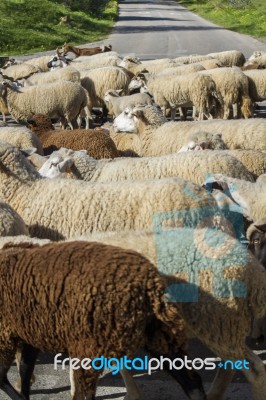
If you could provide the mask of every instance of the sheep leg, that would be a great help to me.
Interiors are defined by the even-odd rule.
[[[120,371],[120,373],[124,381],[126,387],[127,393],[125,397],[124,396],[124,400],[139,400],[141,399],[141,395],[139,390],[132,376],[129,372],[128,370],[124,369]]]
[[[7,373],[9,369],[10,368],[4,367],[2,364],[0,367],[0,389],[4,391],[12,400],[26,400],[26,398],[22,395],[18,393],[10,383],[7,377]]]
[[[85,129],[89,129],[90,127],[90,120],[92,120],[91,110],[90,110],[88,106],[87,106],[85,107],[84,108],[85,116],[85,120],[86,124]]]
[[[18,393],[15,389],[10,383],[7,377],[7,373],[15,357],[16,349],[16,342],[7,335],[9,334],[5,335],[3,331],[0,342],[0,346],[1,350],[0,355],[0,389],[4,391],[12,400],[22,400],[20,399],[26,400],[24,396]]]
[[[164,369],[179,383],[189,399],[194,400],[207,400],[207,398],[203,387],[202,380],[199,374],[195,370],[191,369],[183,368],[179,370],[171,369],[168,363],[164,365]],[[184,358],[183,353],[177,353],[165,354],[163,355],[173,361],[175,358]],[[157,353],[152,351],[151,354],[156,358],[160,358],[160,355]]]
[[[246,378],[252,386],[253,396],[253,400],[265,400],[266,386],[266,368],[264,364],[261,359],[248,348],[246,348],[247,353],[246,354],[246,359],[249,363],[249,369],[243,369],[243,372]]]
[[[31,382],[33,376],[33,372],[35,364],[39,351],[39,350],[27,344],[23,344],[19,369],[21,380],[21,393],[24,395],[26,399],[29,399],[30,390]]]
[[[192,119],[195,120],[197,119],[197,110],[195,106],[193,106],[192,111]]]
[[[224,108],[223,119],[229,119],[230,113],[230,109],[228,105],[224,105]]]
[[[233,118],[235,119],[240,118],[239,108],[237,103],[235,103],[232,105],[233,113]]]
[[[181,121],[185,121],[187,118],[187,108],[181,107],[178,108],[179,112],[180,118]]]
[[[171,108],[171,120],[175,121],[173,120],[175,120],[176,112],[176,108]]]
[[[81,368],[79,369],[70,371],[71,391],[71,400],[96,400],[96,388],[99,375],[99,372],[92,369],[88,370],[85,370]],[[84,359],[86,357],[77,357],[80,359]],[[69,356],[72,358],[74,356]]]
[[[105,104],[102,106],[102,116],[101,121],[102,123],[107,122],[108,110]]]
[[[69,126],[70,126],[71,130],[76,129],[78,129],[78,123],[76,119],[69,121],[68,119],[67,122]]]
[[[210,400],[222,400],[224,397],[225,392],[233,377],[235,373],[235,371],[231,370],[225,370],[220,368],[219,370],[218,368],[214,379],[208,392],[207,393],[207,399]]]

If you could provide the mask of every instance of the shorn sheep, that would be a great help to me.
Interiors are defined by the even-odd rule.
[[[117,245],[127,249],[133,249],[144,255],[155,264],[161,272],[181,277],[194,288],[195,292],[183,291],[183,297],[178,295],[178,285],[170,287],[168,291],[172,294],[174,301],[180,301],[182,316],[186,324],[189,337],[197,337],[203,343],[217,356],[225,360],[247,359],[250,364],[250,370],[242,370],[253,388],[254,400],[265,400],[266,384],[265,367],[261,359],[246,346],[245,341],[250,331],[252,315],[258,319],[266,315],[266,272],[250,252],[232,236],[225,233],[218,229],[203,228],[201,224],[205,221],[208,215],[203,212],[201,220],[193,227],[183,213],[171,213],[160,213],[154,217],[154,226],[153,231],[145,232],[141,231],[97,233],[88,236],[86,240],[94,240],[108,244]],[[207,395],[208,400],[222,400],[227,386],[236,371],[219,368],[215,379]],[[239,226],[236,220],[233,231]]]
[[[109,90],[105,93],[104,98],[104,100],[107,105],[108,110],[110,115],[118,116],[125,108],[130,107],[134,108],[133,107],[140,104],[143,105],[147,104],[152,105],[153,101],[151,97],[146,93],[139,93],[133,94],[129,96],[120,96],[121,91],[123,90]]]
[[[92,182],[105,182],[127,180],[158,179],[173,176],[178,176],[198,184],[202,184],[205,180],[207,175],[215,173],[219,173],[245,180],[254,181],[253,175],[246,170],[242,163],[232,156],[223,151],[210,151],[201,152],[172,154],[159,157],[149,157],[128,159],[106,160],[96,160],[81,152],[75,152],[63,148],[58,151],[53,153],[50,157],[43,165],[39,172],[42,176],[49,177],[55,177],[60,175],[70,169],[77,178]]]
[[[52,180],[42,178],[34,168],[17,149],[1,141],[0,150],[0,196],[6,201],[20,214],[29,228],[31,236],[58,240],[97,231],[135,229],[145,229],[151,227],[153,223],[153,215],[158,211],[166,211],[182,209],[195,209],[195,214],[205,207],[217,207],[216,201],[204,188],[179,178],[169,178],[145,181],[130,181],[103,183],[92,183],[75,180],[56,179]]]
[[[80,113],[84,108],[86,111],[87,121],[90,115],[87,105],[88,100],[86,91],[77,83],[66,81],[61,81],[45,85],[41,85],[25,88],[19,88],[19,89],[8,81],[0,82],[0,96],[3,98],[7,105],[10,113],[17,121],[25,121],[30,118],[35,114],[41,113],[53,118],[60,118],[63,123],[67,122],[73,130],[73,124]]]
[[[207,132],[215,134],[220,134],[225,146],[229,149],[250,149],[266,151],[266,122],[264,119],[232,120],[218,120],[179,122],[168,122],[159,110],[153,106],[147,106],[143,107],[135,107],[133,110],[127,109],[117,117],[114,121],[112,129],[117,132],[122,131],[123,132],[131,132],[130,137],[135,131],[139,140],[139,156],[155,156],[167,154],[179,151],[182,147],[190,142],[189,136],[198,132]],[[119,150],[119,146],[113,137],[113,138]],[[132,136],[128,139],[132,142]],[[126,143],[123,143],[124,148]],[[116,136],[119,136],[118,132]]]
[[[64,130],[56,130],[55,131],[50,119],[45,116],[40,114],[41,115],[34,115],[28,122],[29,128],[34,132],[41,142],[44,149],[44,154],[47,155],[53,151],[58,150],[62,147],[69,148],[75,150],[86,150],[94,159],[111,158],[120,157],[120,154],[113,141],[106,130],[99,128],[94,130],[90,129],[75,129],[66,133]]]
[[[167,277],[161,277],[156,268],[145,258],[136,252],[98,243],[68,242],[40,246],[27,243],[16,246],[6,246],[1,252],[1,287],[0,304],[5,313],[1,312],[0,372],[0,388],[15,399],[29,399],[29,381],[37,353],[37,349],[55,353],[66,353],[71,357],[79,358],[79,369],[71,370],[71,394],[73,399],[85,399],[95,400],[97,382],[101,372],[94,369],[83,369],[81,363],[89,355],[91,359],[102,356],[119,358],[126,355],[131,359],[139,348],[144,348],[154,355],[162,354],[183,355],[186,342],[183,319],[179,316],[180,305],[167,302],[164,292],[167,285]],[[178,374],[174,373],[190,399],[205,400],[205,396],[200,377],[196,372],[184,370]],[[18,395],[7,379],[7,373],[13,361],[18,342],[25,342],[20,370],[22,378],[22,392],[25,397]],[[30,360],[24,362],[24,357],[27,353],[31,354]],[[56,264],[60,258],[60,269]],[[34,281],[28,279],[29,273]],[[130,318],[127,317],[130,308]]]

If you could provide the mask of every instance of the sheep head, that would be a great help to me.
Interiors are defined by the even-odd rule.
[[[247,230],[248,248],[255,256],[260,262],[266,270],[266,220],[262,220],[252,224]]]

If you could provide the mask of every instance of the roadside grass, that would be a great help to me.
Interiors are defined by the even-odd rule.
[[[64,4],[49,0],[0,0],[0,55],[17,55],[42,51],[52,50],[66,42],[70,43],[74,45],[101,40],[108,36],[113,26],[118,14],[118,7],[117,0],[106,0],[105,5],[97,15],[97,16],[81,10],[77,11],[73,11]],[[69,23],[60,25],[60,17],[67,16]]]
[[[266,7],[265,0],[230,0],[178,0],[178,3],[199,15],[210,21],[233,31],[249,35],[266,41]]]

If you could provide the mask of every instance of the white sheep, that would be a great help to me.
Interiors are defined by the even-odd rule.
[[[256,70],[248,70],[244,71],[244,73],[247,77],[249,82],[249,93],[251,98],[253,102],[260,102],[266,100],[266,70],[264,69],[258,69]]]
[[[0,140],[4,141],[21,149],[26,149],[35,148],[38,154],[43,155],[43,149],[42,144],[40,140],[37,135],[33,133],[30,129],[20,126],[16,126],[12,127],[11,126],[7,127],[0,127]]]
[[[241,149],[229,150],[225,150],[226,146],[222,139],[222,134],[212,134],[205,132],[199,132],[189,136],[189,140],[187,144],[182,147],[179,152],[189,151],[210,150],[214,150],[221,149],[226,153],[238,159],[244,166],[247,170],[253,174],[255,178],[259,177],[261,175],[266,173],[266,152],[261,151],[257,150],[245,150]]]
[[[199,63],[202,61],[209,60],[213,59],[213,57],[209,55],[200,55],[194,54],[196,55],[179,56],[173,59],[175,62],[183,64]]]
[[[33,75],[26,79],[21,82],[22,83],[24,87],[45,84],[55,82],[59,80],[65,80],[79,83],[80,81],[80,73],[74,68],[69,66],[69,67],[61,69],[57,69],[49,72],[41,72]]]
[[[200,132],[208,132],[214,134],[220,134],[225,146],[229,149],[250,149],[266,151],[266,122],[264,119],[232,120],[216,120],[200,121],[178,122],[166,122],[167,120],[157,108],[153,106],[147,106],[143,107],[135,107],[133,110],[127,109],[114,120],[112,129],[117,132],[121,131],[130,133],[127,147],[126,140],[126,134],[123,135],[123,147],[130,149],[130,144],[133,140],[132,136],[135,131],[136,134],[135,145],[135,150],[139,156],[155,156],[167,154],[178,151],[190,142],[190,135]],[[111,132],[111,137],[115,142],[118,149],[120,150],[119,133],[113,135]]]
[[[143,105],[148,104],[152,105],[153,103],[152,99],[148,94],[144,93],[139,93],[133,94],[129,96],[120,96],[121,91],[122,93],[122,89],[119,90],[109,90],[105,93],[104,98],[105,103],[107,103],[107,105],[109,112],[112,116],[118,116],[124,109],[128,107],[132,107],[132,108],[137,105],[141,104]]]
[[[87,104],[88,100],[86,92],[78,83],[66,81],[60,81],[44,85],[35,86],[24,88],[19,88],[7,81],[0,83],[0,96],[3,98],[7,105],[10,113],[17,121],[30,119],[35,114],[44,114],[52,118],[60,118],[64,124],[65,120],[70,126],[73,129],[72,123],[80,113],[83,108],[87,109]],[[89,111],[87,111],[87,115],[89,118]]]
[[[1,69],[1,72],[4,78],[7,79],[13,80],[13,81],[25,78],[25,79],[35,73],[40,72],[40,68],[30,64],[23,63],[21,64],[15,64],[8,67],[4,69]]]
[[[228,68],[221,68],[209,69],[204,71],[200,71],[199,74],[206,74],[212,78],[215,83],[216,88],[219,98],[221,105],[218,105],[218,117],[225,119],[229,119],[230,111],[231,107],[233,107],[233,115],[236,119],[238,115],[238,108],[237,110],[238,103],[241,108],[242,115],[246,118],[251,117],[253,112],[253,107],[249,91],[249,81],[245,74],[241,70],[237,68]]]
[[[165,60],[161,61],[155,60],[150,60],[146,62],[144,61],[140,61],[138,58],[130,56],[125,56],[119,66],[125,68],[131,72],[134,75],[145,70],[151,73],[155,74],[164,70],[164,69],[173,67],[177,66],[177,65],[174,60]]]
[[[197,113],[199,119],[203,119],[203,117],[212,118],[210,111],[215,102],[216,92],[215,84],[211,77],[198,74],[200,73],[191,73],[179,76],[174,74],[158,75],[145,74],[141,73],[130,83],[129,88],[133,90],[136,86],[135,83],[138,82],[137,86],[142,88],[147,91],[153,96],[155,103],[159,105],[163,110],[166,116],[166,109],[171,109],[171,119],[173,120],[175,117],[177,107],[195,106],[194,117],[195,117]]]
[[[6,125],[6,115],[10,114],[9,113],[9,111],[6,103],[3,98],[0,97],[0,111],[2,115],[3,124]]]
[[[80,71],[81,84],[86,90],[88,94],[89,100],[88,106],[90,110],[94,107],[101,107],[105,109],[104,97],[107,90],[119,90],[121,89],[124,94],[128,94],[128,86],[130,82],[130,78],[126,71],[118,67],[112,66],[108,66],[85,71]]]
[[[198,184],[202,184],[208,175],[215,173],[219,173],[245,180],[254,181],[253,175],[249,172],[245,168],[241,162],[231,155],[224,151],[215,151],[207,150],[203,152],[193,152],[167,155],[159,157],[133,158],[131,159],[125,158],[113,160],[95,160],[83,152],[76,152],[62,148],[52,153],[49,158],[43,165],[39,171],[40,174],[45,177],[58,177],[69,169],[79,179],[92,182],[104,182],[128,180],[157,179],[173,176],[178,176]]]
[[[240,67],[244,65],[245,61],[245,57],[243,53],[239,51],[235,50],[228,50],[230,51],[225,51],[210,53],[207,55],[219,60],[224,66],[232,67],[233,66],[238,66]]]
[[[231,197],[235,203],[239,205],[241,208],[244,216],[248,219],[255,222],[265,217],[266,213],[266,187],[265,180],[258,179],[255,183],[233,178],[220,174],[215,174],[207,179],[206,183],[211,185],[217,183],[221,187],[223,192]]]
[[[64,56],[58,55],[51,57],[47,65],[49,69],[53,69],[66,67],[69,65],[80,71],[81,70],[85,70],[107,66],[116,66],[122,61],[118,56],[109,54],[113,52],[107,52],[105,53],[100,53],[92,56],[82,57],[78,57],[77,59],[71,60]]]
[[[254,56],[253,58],[252,56],[245,62],[244,67],[251,67],[255,68],[264,69],[266,68],[266,52],[262,52],[256,52],[256,57]]]
[[[206,207],[217,207],[215,199],[203,188],[180,178],[169,178],[145,181],[134,181],[102,183],[89,183],[84,181],[59,179],[54,180],[41,178],[34,168],[17,149],[1,141],[0,148],[0,195],[5,200],[20,214],[29,228],[31,236],[56,240],[73,237],[75,235],[81,235],[96,231],[135,229],[145,229],[153,226],[153,215],[157,212],[165,212],[182,209],[195,210],[191,215],[192,219]]]

